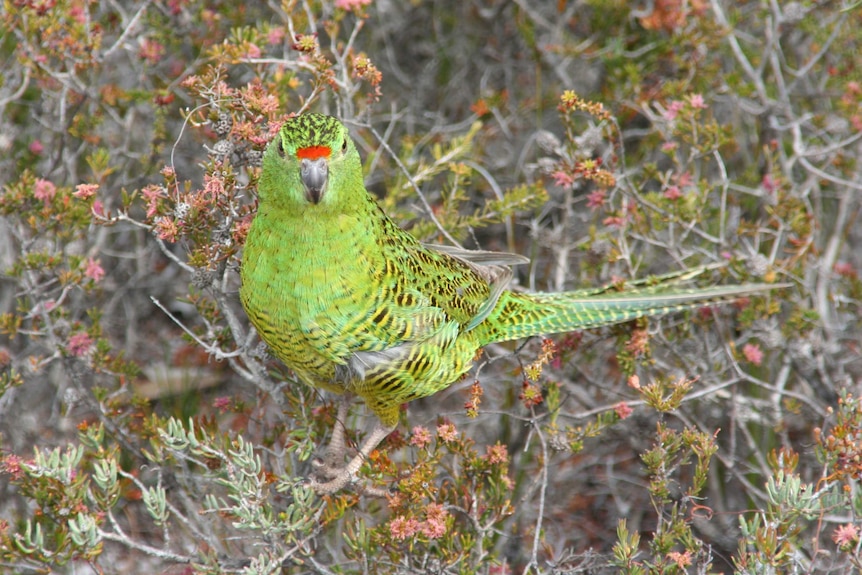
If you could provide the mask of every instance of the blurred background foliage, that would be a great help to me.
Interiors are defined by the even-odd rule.
[[[0,570],[12,573],[691,573],[856,572],[860,567],[859,475],[862,470],[860,210],[862,118],[862,10],[851,2],[684,1],[366,0],[255,2],[4,0],[0,22]],[[525,254],[532,262],[517,269],[513,288],[548,291],[604,285],[702,267],[692,283],[789,282],[793,287],[726,306],[590,332],[488,347],[471,376],[437,395],[411,404],[400,429],[373,455],[357,488],[320,500],[303,487],[315,448],[326,440],[335,413],[330,399],[301,386],[259,346],[236,300],[241,248],[253,212],[261,153],[285,117],[307,111],[330,113],[347,121],[366,163],[366,182],[389,214],[422,240]],[[349,422],[357,441],[370,419],[358,405]],[[386,499],[362,495],[362,483],[390,490]]]

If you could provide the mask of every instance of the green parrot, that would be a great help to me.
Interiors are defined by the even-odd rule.
[[[350,483],[369,454],[397,425],[401,404],[436,393],[457,381],[468,371],[482,346],[496,342],[605,326],[641,317],[695,308],[782,286],[761,284],[684,289],[635,282],[635,289],[621,292],[606,288],[547,294],[514,292],[506,289],[512,273],[508,265],[528,261],[519,256],[423,244],[390,220],[364,186],[361,159],[344,125],[334,117],[309,113],[289,119],[264,154],[258,186],[259,206],[246,238],[241,268],[241,302],[262,340],[305,384],[342,395],[331,442],[311,484],[319,494],[334,493]],[[355,456],[345,465],[344,423],[352,396],[360,396],[378,419]]]

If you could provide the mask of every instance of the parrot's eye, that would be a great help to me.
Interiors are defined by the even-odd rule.
[[[342,153],[345,153],[347,150],[347,146],[348,142],[346,136],[343,141],[341,149]]]
[[[283,141],[280,136],[278,138],[277,145],[276,149],[280,157],[283,158],[285,157],[285,152],[284,148]]]

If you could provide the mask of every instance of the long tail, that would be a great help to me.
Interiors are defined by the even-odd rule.
[[[670,288],[666,285],[616,292],[609,288],[599,288],[560,293],[536,294],[504,292],[486,319],[474,328],[480,345],[546,334],[553,334],[612,325],[646,316],[651,316],[699,308],[705,306],[730,302],[745,296],[783,287],[787,284],[748,284],[744,285],[689,289]]]

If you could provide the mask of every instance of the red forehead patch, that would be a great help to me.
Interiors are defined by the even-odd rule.
[[[306,159],[315,160],[324,157],[328,158],[331,154],[331,149],[327,146],[311,146],[297,149],[296,155],[298,159]]]

